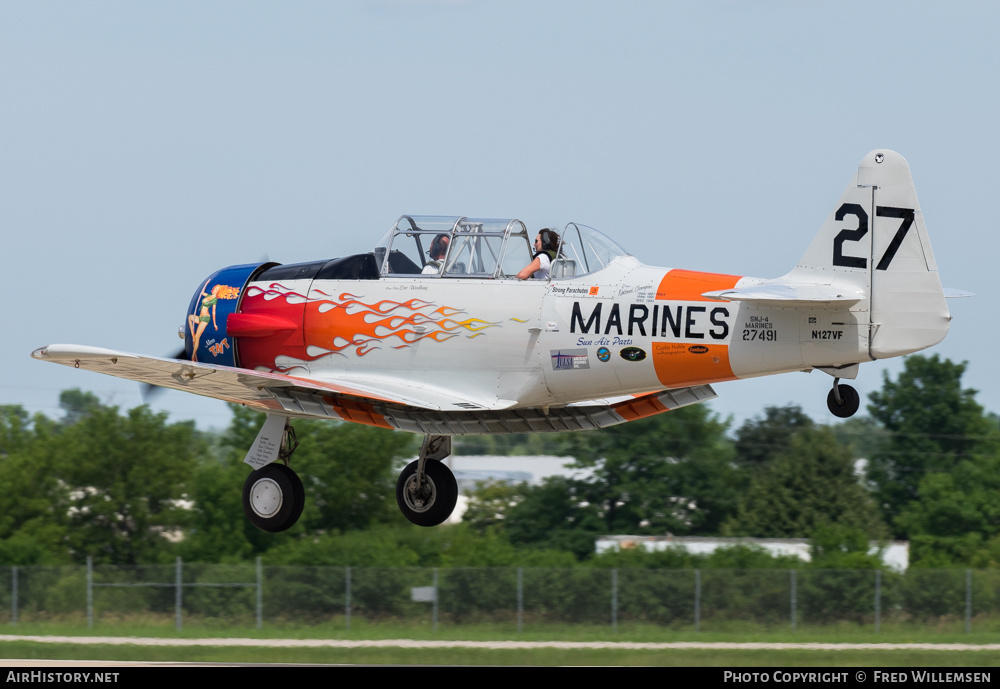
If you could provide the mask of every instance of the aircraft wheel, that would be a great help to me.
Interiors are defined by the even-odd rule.
[[[847,418],[852,416],[858,411],[860,404],[860,397],[858,392],[852,387],[848,385],[838,385],[836,390],[831,389],[828,395],[827,404],[831,413],[840,418]],[[837,392],[839,392],[841,400],[839,404],[837,401]]]
[[[303,510],[305,499],[303,484],[293,470],[281,463],[272,463],[250,473],[244,485],[242,498],[244,511],[248,519],[257,527],[267,532],[280,532],[289,528],[297,522]]]
[[[429,527],[441,524],[451,515],[457,502],[458,492],[457,482],[451,470],[440,461],[428,460],[425,464],[425,480],[422,486],[417,483],[417,469],[419,460],[415,460],[405,467],[397,481],[396,494],[398,506],[405,517],[414,524]]]

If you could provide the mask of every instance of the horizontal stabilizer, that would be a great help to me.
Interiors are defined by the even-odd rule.
[[[791,306],[797,303],[804,305],[814,305],[818,303],[845,304],[855,303],[865,298],[863,290],[854,286],[840,286],[828,284],[769,281],[758,285],[706,292],[701,295],[710,299],[732,301],[742,301],[764,303],[768,302]]]

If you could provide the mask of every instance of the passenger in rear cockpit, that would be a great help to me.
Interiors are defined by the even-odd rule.
[[[559,242],[559,235],[551,229],[544,228],[539,231],[534,244],[535,252],[532,262],[517,273],[517,278],[523,280],[530,278],[541,279],[548,279],[550,273],[551,263],[555,260]]]
[[[440,234],[435,236],[431,243],[428,253],[430,260],[424,266],[421,274],[432,275],[440,273],[443,266],[444,259],[446,255],[450,240],[448,234]]]

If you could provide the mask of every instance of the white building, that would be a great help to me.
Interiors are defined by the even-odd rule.
[[[598,554],[611,551],[634,548],[641,548],[649,552],[663,551],[669,548],[681,548],[692,554],[707,555],[718,549],[742,545],[757,546],[774,556],[785,555],[793,555],[807,562],[811,560],[809,539],[794,538],[786,539],[754,538],[727,538],[619,535],[601,537],[596,542],[596,550]],[[883,547],[881,558],[887,567],[903,573],[908,567],[909,542],[905,541],[892,541],[887,543],[871,542],[869,546],[869,554],[876,554]]]

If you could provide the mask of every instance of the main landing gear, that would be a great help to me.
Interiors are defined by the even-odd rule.
[[[429,527],[441,524],[451,515],[457,502],[458,492],[457,482],[451,470],[440,461],[451,455],[451,436],[426,435],[421,448],[419,458],[407,465],[401,473],[397,482],[396,493],[397,503],[404,516],[411,522],[417,525]]]
[[[246,516],[256,527],[269,532],[281,532],[293,526],[302,514],[305,500],[305,493],[302,481],[288,465],[289,459],[298,445],[294,430],[286,418],[270,414],[247,456],[247,462],[259,467],[248,476],[243,487],[242,502]],[[404,468],[397,481],[396,496],[400,510],[409,521],[420,526],[436,526],[447,520],[455,509],[458,496],[458,486],[454,474],[442,461],[452,453],[451,436],[439,435],[426,435],[422,444],[419,457]]]
[[[860,397],[856,389],[849,385],[839,385],[839,378],[835,378],[833,387],[828,394],[827,403],[831,413],[840,418],[847,418],[852,416],[858,411],[860,404]]]
[[[293,526],[301,516],[305,500],[304,488],[301,480],[287,464],[290,457],[298,445],[293,428],[286,421],[278,454],[279,461],[267,464],[252,472],[245,481],[242,497],[243,508],[248,519],[257,527],[267,532],[281,532]]]

